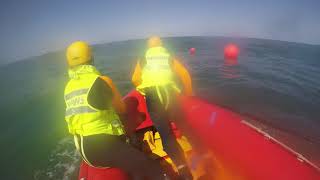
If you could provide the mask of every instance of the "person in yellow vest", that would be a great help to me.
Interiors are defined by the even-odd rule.
[[[176,95],[181,92],[176,83],[175,77],[178,77],[182,83],[184,94],[189,96],[193,94],[192,89],[191,78],[186,68],[176,59],[171,57],[167,49],[163,47],[160,37],[154,36],[148,39],[148,49],[145,54],[145,58],[138,61],[135,68],[132,78],[132,81],[138,91],[146,96],[147,108],[155,127],[160,134],[163,142],[164,149],[173,161],[177,167],[179,175],[184,179],[192,179],[192,175],[186,163],[183,153],[183,151],[177,142],[170,128],[170,119],[175,120],[180,120],[180,122],[176,122],[179,128],[186,125],[182,122],[182,118],[177,116],[173,117],[170,115],[178,113],[173,113],[179,106],[176,100]]]
[[[75,144],[83,159],[88,164],[95,167],[119,167],[138,179],[146,176],[152,179],[165,179],[165,175],[159,163],[150,159],[143,153],[129,145],[126,141],[124,128],[118,114],[125,113],[125,106],[122,101],[120,94],[110,78],[102,75],[93,65],[93,58],[91,50],[88,44],[82,41],[76,41],[69,46],[66,53],[67,61],[69,67],[68,72],[70,79],[65,88],[64,95],[65,105],[66,103],[65,119],[68,125],[69,132],[74,136]]]

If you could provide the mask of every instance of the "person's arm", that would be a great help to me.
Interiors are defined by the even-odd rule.
[[[177,74],[181,81],[183,85],[183,91],[185,95],[189,96],[193,95],[192,82],[191,77],[188,71],[183,64],[178,61],[177,59],[173,59],[172,65],[173,71]]]
[[[141,79],[141,67],[139,61],[138,61],[135,67],[134,74],[133,72],[132,78],[132,82],[134,85],[136,87],[140,85],[142,80]]]
[[[114,85],[112,80],[109,77],[105,76],[100,76],[100,77],[111,89],[113,96],[112,100],[112,104],[115,109],[118,112],[116,113],[122,114],[126,112],[126,107],[123,101],[122,102],[122,97],[115,85]]]

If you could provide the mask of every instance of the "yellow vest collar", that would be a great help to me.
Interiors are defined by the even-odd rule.
[[[79,79],[80,76],[86,74],[92,74],[101,75],[101,74],[94,66],[90,65],[81,65],[76,67],[68,69],[68,74],[71,79]]]
[[[157,53],[168,53],[166,48],[165,48],[161,46],[156,46],[158,47],[153,47],[148,49],[146,53],[146,56],[149,55]]]

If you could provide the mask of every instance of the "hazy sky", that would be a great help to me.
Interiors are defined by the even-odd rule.
[[[71,42],[75,40],[85,40],[91,43],[97,43],[140,38],[153,34],[158,34],[164,36],[186,36],[190,35],[235,36],[275,39],[316,44],[320,44],[320,0],[210,0],[206,1],[198,0],[126,0],[116,0],[112,1],[106,0],[97,1],[91,0],[19,0],[0,0],[0,38],[1,42],[0,49],[0,63],[16,60],[64,48]]]

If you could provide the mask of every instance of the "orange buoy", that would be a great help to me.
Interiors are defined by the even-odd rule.
[[[238,49],[237,45],[233,44],[228,44],[224,49],[224,57],[227,59],[237,59],[238,57],[239,51],[239,47]]]
[[[195,55],[196,51],[196,48],[193,47],[189,49],[189,54],[191,55]]]

